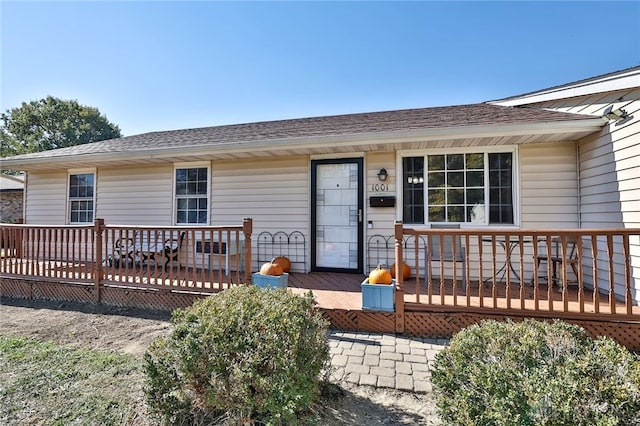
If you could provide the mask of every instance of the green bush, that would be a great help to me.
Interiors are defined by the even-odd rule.
[[[640,425],[640,359],[625,348],[608,338],[591,339],[583,328],[558,321],[550,323],[527,320],[521,323],[488,321],[466,328],[454,336],[449,347],[437,355],[432,376],[438,411],[445,424],[453,425]]]
[[[313,308],[312,295],[298,296],[288,293],[285,289],[263,290],[254,286],[239,286],[194,303],[191,308],[175,311],[172,318],[174,330],[170,336],[154,341],[145,355],[145,369],[147,376],[146,397],[151,411],[161,416],[166,423],[178,424],[235,423],[295,424],[304,422],[311,406],[319,395],[320,373],[329,361],[327,329],[328,324]]]

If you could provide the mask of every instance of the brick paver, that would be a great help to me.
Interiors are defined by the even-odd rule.
[[[386,334],[347,332],[336,330],[329,330],[329,340],[332,369],[330,379],[336,382],[345,381],[357,384],[385,388],[392,388],[400,390],[421,393],[431,392],[432,388],[430,378],[435,356],[450,343],[445,339],[415,338]]]

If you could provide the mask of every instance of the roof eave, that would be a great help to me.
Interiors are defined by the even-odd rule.
[[[47,164],[68,163],[72,157],[75,162],[90,161],[95,162],[116,160],[120,158],[131,160],[165,159],[182,155],[190,155],[224,153],[259,152],[312,148],[319,146],[326,147],[336,146],[342,147],[360,145],[365,142],[369,145],[423,141],[449,140],[453,139],[503,137],[523,135],[566,134],[578,132],[598,132],[606,122],[603,118],[525,123],[436,128],[382,132],[270,139],[258,142],[247,140],[207,145],[167,147],[133,151],[103,152],[28,159],[3,159],[2,168],[7,169],[28,170],[30,166]]]
[[[640,66],[632,69],[599,77],[584,80],[577,82],[512,97],[490,101],[486,103],[495,105],[508,106],[518,106],[534,104],[542,102],[550,101],[594,94],[599,93],[620,91],[640,87]]]

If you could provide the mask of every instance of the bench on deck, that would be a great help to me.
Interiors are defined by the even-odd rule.
[[[135,231],[132,238],[123,237],[116,241],[113,255],[109,258],[109,264],[118,266],[122,263],[125,262],[132,266],[134,264],[145,265],[150,261],[159,262],[161,257],[164,262],[163,269],[167,269],[171,261],[177,262],[182,244],[185,235],[184,231],[143,230],[141,231]]]

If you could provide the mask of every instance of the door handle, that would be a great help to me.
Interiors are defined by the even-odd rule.
[[[358,222],[361,223],[362,223],[362,209],[358,209]]]

